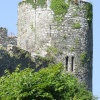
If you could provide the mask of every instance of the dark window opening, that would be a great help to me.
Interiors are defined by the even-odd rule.
[[[66,69],[68,72],[68,55],[66,58]]]
[[[74,57],[72,57],[71,60],[71,71],[73,71],[74,61]]]

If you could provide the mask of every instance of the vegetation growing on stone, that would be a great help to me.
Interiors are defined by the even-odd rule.
[[[75,17],[79,16],[78,15],[77,11],[75,11],[72,16]]]
[[[67,3],[66,5],[65,0],[51,0],[51,8],[53,11],[55,15],[56,20],[59,22],[61,22],[61,21],[66,13],[67,13],[67,11],[69,7],[69,3]]]
[[[68,10],[69,6],[70,3],[68,2],[68,3],[65,3],[65,0],[51,0],[51,6],[50,7],[53,10],[55,18],[57,20],[57,22],[61,22],[63,19],[64,18],[64,21],[63,21],[64,23],[62,23],[62,24],[60,23],[61,25],[60,25],[61,27],[59,27],[57,28],[58,30],[57,31],[55,30],[56,27],[54,26],[53,25],[55,24],[54,22],[51,22],[50,23],[47,20],[49,20],[49,19],[48,19],[49,17],[46,15],[47,18],[46,20],[44,20],[45,13],[43,11],[42,14],[43,16],[41,16],[41,12],[40,12],[42,9],[40,9],[40,11],[35,14],[39,14],[40,15],[40,18],[38,19],[36,18],[36,19],[33,19],[34,17],[31,18],[29,23],[27,23],[27,26],[29,25],[31,29],[31,31],[33,31],[33,35],[32,36],[35,34],[34,31],[36,30],[34,28],[33,25],[30,22],[33,22],[33,20],[36,20],[36,21],[42,21],[45,22],[43,23],[44,24],[44,26],[46,25],[46,26],[48,26],[48,24],[51,24],[50,26],[52,25],[54,28],[51,29],[51,27],[48,27],[48,29],[44,27],[41,27],[42,25],[41,25],[40,24],[38,25],[37,23],[37,26],[39,26],[40,25],[40,28],[39,29],[40,29],[40,32],[38,34],[40,34],[42,30],[42,28],[43,28],[44,31],[43,36],[45,36],[44,34],[46,34],[47,33],[47,30],[48,30],[48,33],[52,33],[53,31],[54,35],[52,35],[52,37],[49,38],[53,38],[51,40],[56,39],[53,41],[53,43],[51,41],[52,45],[55,44],[57,45],[58,48],[60,48],[62,51],[60,51],[56,48],[55,47],[50,47],[50,48],[49,47],[47,51],[48,52],[47,54],[46,57],[43,58],[43,57],[37,57],[37,59],[36,58],[34,58],[35,59],[35,64],[34,64],[37,69],[36,71],[42,68],[42,67],[48,67],[46,66],[49,63],[50,64],[50,62],[54,61],[55,62],[54,60],[55,60],[54,57],[58,60],[60,59],[63,62],[63,64],[67,63],[68,62],[69,63],[70,59],[68,59],[68,61],[67,61],[67,59],[65,59],[66,58],[67,52],[70,52],[71,55],[71,52],[75,51],[75,64],[73,64],[74,61],[72,58],[71,59],[73,60],[72,63],[73,68],[75,66],[75,71],[76,71],[76,65],[79,65],[77,64],[78,61],[76,63],[76,59],[78,59],[79,60],[79,63],[82,62],[82,64],[86,64],[87,62],[86,61],[89,61],[89,59],[88,59],[89,57],[88,56],[87,53],[84,52],[81,55],[79,51],[80,51],[81,47],[79,47],[81,42],[82,43],[82,48],[86,48],[87,47],[87,44],[84,44],[86,40],[91,42],[90,45],[89,45],[92,50],[92,42],[91,39],[90,40],[88,40],[89,39],[83,36],[83,30],[80,30],[80,33],[78,33],[78,30],[75,30],[81,28],[81,25],[83,26],[83,25],[87,25],[88,24],[86,18],[88,19],[89,17],[88,16],[91,16],[87,14],[88,10],[86,11],[86,9],[84,9],[82,10],[82,13],[80,13],[81,12],[81,9],[80,8],[79,9],[77,5],[71,5],[72,8],[69,9],[69,10],[72,10],[68,12],[68,16],[65,16],[66,13],[67,13],[67,10]],[[45,7],[45,4],[46,4],[45,0],[42,1],[42,0],[41,1],[39,0],[36,3],[33,3],[35,0],[26,0],[25,2],[27,2],[27,3],[32,4],[33,7],[33,10],[31,9],[32,11],[30,11],[29,16],[31,16],[32,13],[33,13],[33,10],[35,10],[39,5],[40,7]],[[29,42],[30,47],[29,48],[30,50],[29,51],[32,51],[33,52],[33,49],[34,49],[35,53],[37,52],[38,53],[38,48],[39,50],[42,50],[42,47],[44,51],[44,46],[41,45],[41,46],[40,45],[37,47],[37,45],[36,44],[34,44],[35,46],[34,47],[36,47],[36,48],[32,48],[33,47],[33,44],[30,44],[30,42]],[[24,40],[28,39],[26,35],[23,36],[23,34],[21,34],[22,35],[20,39],[22,42],[20,43],[20,41],[18,41],[20,44],[22,43],[23,45],[20,45],[21,48],[23,46],[23,48],[28,50],[28,48],[24,48],[27,47],[27,44],[26,44],[23,42]],[[25,56],[24,56],[24,52],[22,52],[22,55],[20,55],[20,52],[18,53],[18,55],[15,56],[18,60],[17,61],[18,61],[18,63],[20,63],[20,60],[23,61],[26,63],[26,60],[23,59]],[[71,99],[67,98],[68,100],[84,100],[85,99],[85,100],[89,100],[84,98],[84,99],[82,98],[82,99],[79,98],[79,99],[77,98],[77,96],[74,97],[74,99],[69,98]],[[37,44],[37,41],[38,41],[38,44],[40,43],[43,38],[41,37],[41,35],[40,36],[38,36],[38,38],[36,40],[34,39],[34,41],[36,41]],[[38,91],[39,92],[39,96],[41,96],[41,93],[44,93],[42,96],[43,96],[43,99],[41,98],[42,100],[46,99],[47,100],[49,99],[47,98],[43,95],[45,94],[44,91],[40,93],[40,92]],[[49,12],[48,15],[50,14],[50,21],[52,21],[53,18],[51,18],[51,16],[53,16],[52,11]],[[74,38],[76,38],[76,36],[78,37],[82,36],[81,39],[82,39],[82,41],[79,41],[78,39],[75,40]],[[89,83],[89,82],[92,83],[90,82],[91,80],[89,78],[86,77],[86,81],[87,81],[87,83]],[[23,24],[19,23],[19,27],[21,27],[23,29],[25,28],[23,26],[21,26]],[[91,65],[93,64],[90,65],[88,64],[87,65],[86,68],[87,68],[87,70],[91,71],[88,68],[88,65],[92,67]],[[87,32],[89,30],[88,28],[86,29],[85,34],[89,34]],[[28,95],[28,93],[26,93],[26,91],[25,92],[26,94],[24,95],[24,93],[22,94],[22,97],[23,95],[25,96]],[[20,8],[23,11],[23,6],[24,6],[24,9],[26,9],[24,5]],[[77,22],[73,23],[73,25],[72,25],[73,20],[75,19],[75,21],[77,21]],[[79,57],[77,54],[79,53],[80,56],[80,59],[76,58]],[[84,7],[85,3],[82,3],[82,5],[79,6],[79,7],[83,5]],[[72,28],[74,28],[71,30],[70,24],[72,25]],[[20,30],[19,32],[23,33],[23,30]],[[29,93],[33,93],[34,89],[31,92],[28,91]],[[61,52],[64,52],[64,54],[60,55]],[[26,20],[26,18],[22,20],[26,20],[28,22],[29,20]],[[45,43],[43,45],[47,42],[44,40],[43,42]],[[48,38],[49,35],[48,36],[46,36],[47,39],[50,39]],[[47,8],[46,11],[50,11]],[[23,39],[23,37],[26,37],[26,39]],[[19,19],[19,22],[21,22],[21,20]],[[25,32],[30,34],[30,32]],[[77,51],[75,46],[77,46]],[[71,67],[66,64],[66,66]],[[83,70],[80,72],[80,74],[83,74],[81,73]],[[81,79],[85,80],[82,77]],[[23,12],[19,12],[19,13],[23,13]],[[82,29],[84,29],[84,27],[82,27]],[[73,30],[75,33],[73,34]],[[30,38],[30,40],[34,38]],[[51,93],[49,97],[51,97]],[[24,100],[28,98],[24,98]],[[68,51],[67,50],[66,48],[68,48]],[[72,7],[72,6],[75,6],[75,7]],[[64,16],[67,18],[64,18]],[[75,16],[78,16],[75,18]],[[58,33],[55,35],[55,33]],[[68,36],[65,35],[68,34]],[[86,39],[83,39],[83,38],[86,38]],[[38,39],[40,39],[39,42]],[[26,45],[26,46],[23,46],[23,45]],[[75,50],[74,50],[74,47],[75,47]],[[87,51],[90,51],[87,49]],[[28,66],[25,64],[25,66]],[[78,72],[75,72],[77,74]],[[37,98],[37,99],[40,99],[40,98]],[[75,10],[76,12],[74,13]],[[48,93],[47,96],[49,95]],[[41,6],[41,4],[43,5]],[[26,5],[27,7],[28,5]],[[73,15],[73,13],[75,14]],[[75,34],[77,35],[75,36]],[[39,37],[41,37],[41,39]],[[67,37],[68,39],[66,39]],[[66,39],[66,41],[64,39]],[[71,47],[69,48],[69,46]],[[59,57],[59,55],[61,56]],[[59,58],[57,58],[58,56]],[[62,57],[61,59],[60,57]],[[90,80],[88,81],[88,79]],[[48,85],[47,87],[49,87]],[[41,87],[39,89],[41,89]],[[62,93],[61,91],[60,93]],[[29,94],[30,96],[31,94]],[[72,3],[75,4],[75,3]],[[78,8],[78,11],[77,11]],[[79,15],[76,15],[79,14]],[[24,15],[27,16],[27,15]],[[27,27],[28,30],[28,27]],[[89,52],[90,55],[90,52]],[[90,85],[90,84],[87,84]],[[88,86],[91,87],[91,86]],[[37,91],[35,92],[36,93]],[[55,91],[52,91],[55,92]],[[29,6],[30,7],[30,5]],[[37,15],[36,16],[37,17]],[[74,38],[73,37],[74,36]],[[63,38],[63,40],[62,39]],[[82,76],[83,77],[83,75]],[[27,90],[27,89],[25,88]]]
[[[87,3],[85,7],[87,11],[86,14],[89,25],[91,25],[92,21],[92,4],[91,3]]]
[[[72,24],[72,28],[76,29],[80,29],[81,28],[81,24],[78,22]]]
[[[70,49],[71,53],[72,52],[74,51],[74,47],[72,46]]]
[[[10,75],[9,71],[6,71],[6,75],[0,78],[0,100],[95,100],[92,97],[92,93],[86,90],[86,89],[83,84],[78,83],[77,79],[73,76],[69,74],[66,74],[62,73],[62,70],[63,68],[61,64],[58,64],[50,66],[47,68],[42,69],[38,72],[34,72],[34,70],[32,69],[27,68],[21,71],[17,68],[16,71],[11,74]]]
[[[85,62],[87,57],[87,53],[86,52],[82,52],[84,53],[81,53],[80,58],[81,62],[84,63]]]
[[[92,13],[92,4],[90,3],[86,3],[85,6],[84,6],[81,8],[80,9],[84,10],[85,8],[86,12],[86,14],[85,12],[87,20],[89,25],[91,25],[93,16]]]
[[[82,54],[81,52],[80,59],[81,63],[84,64],[90,61],[90,60],[88,56],[87,52],[83,52]]]
[[[72,3],[72,0],[68,0],[67,4],[66,2],[65,4],[65,0],[51,0],[50,3],[51,1],[51,6],[50,7],[53,11],[55,16],[55,20],[56,18],[57,22],[61,22],[64,16],[67,12],[70,4],[71,1]],[[32,7],[36,9],[38,6],[43,7],[46,5],[46,0],[37,0],[36,2],[33,0],[27,0],[23,2],[29,3],[33,6]],[[89,25],[91,24],[92,20],[92,4],[88,3],[86,3],[85,7],[82,8],[85,8],[87,10],[86,14]],[[77,16],[78,15],[76,11],[73,15],[73,17]],[[76,8],[80,9],[80,7],[75,8],[78,9]]]
[[[48,47],[47,51],[50,55],[54,54],[52,55],[56,55],[60,53],[61,53],[59,49],[58,51],[58,48],[51,46],[49,47]]]
[[[77,38],[75,38],[75,44],[77,45],[79,43],[79,39]]]
[[[36,9],[38,6],[43,7],[45,6],[46,2],[46,0],[36,0],[36,2],[33,0],[26,0],[26,3],[30,3],[32,6],[32,7]]]
[[[3,75],[5,69],[11,70],[10,71],[10,72],[14,71],[17,65],[20,65],[20,69],[24,69],[26,67],[30,67],[28,66],[33,67],[34,63],[31,59],[31,56],[28,52],[17,47],[13,47],[13,48],[12,52],[8,53],[5,49],[1,48],[0,51],[0,68],[3,70],[1,72],[3,73],[0,73],[0,76]]]
[[[48,55],[45,57],[36,56],[34,59],[32,59],[30,53],[24,50],[17,47],[13,47],[13,49],[10,53],[6,51],[6,49],[2,47],[0,49],[0,68],[3,70],[0,70],[0,76],[4,75],[4,70],[6,69],[10,71],[11,72],[13,72],[15,70],[16,66],[20,66],[20,70],[24,69],[28,67],[36,69],[34,70],[37,71],[43,67],[48,67],[49,64],[53,64],[55,60],[54,56],[55,58],[55,56],[58,52],[58,50],[54,48],[50,49],[53,51],[48,51]]]
[[[42,58],[45,59],[50,63],[53,64],[51,63],[56,63],[56,56],[60,54],[62,54],[62,53],[58,48],[52,46],[48,47],[47,52],[47,53],[46,57]]]
[[[65,0],[51,0],[51,4],[50,8],[54,11],[55,17],[57,21],[61,21],[64,16],[66,13],[69,7],[69,1],[66,5]],[[31,4],[33,8],[37,8],[38,6],[43,7],[46,5],[46,0],[37,0],[36,2],[33,0],[26,0],[26,2]]]

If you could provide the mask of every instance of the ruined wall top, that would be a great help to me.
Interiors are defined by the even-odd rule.
[[[8,30],[6,28],[0,27],[0,45],[7,48],[7,45],[10,44],[15,45],[16,47],[17,43],[17,37],[15,36],[8,36],[7,34]]]

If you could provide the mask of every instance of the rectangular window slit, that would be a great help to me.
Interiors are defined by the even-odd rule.
[[[74,57],[72,57],[71,60],[71,71],[73,71],[74,61]]]
[[[66,69],[68,72],[68,55],[66,58]]]

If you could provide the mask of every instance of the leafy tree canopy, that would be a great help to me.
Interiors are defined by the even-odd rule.
[[[57,64],[55,65],[49,66],[48,68],[44,68],[42,69],[38,72],[34,72],[34,70],[29,68],[27,68],[23,70],[19,71],[18,67],[16,70],[16,71],[11,74],[7,71],[5,71],[6,73],[6,75],[1,77],[0,80],[0,100],[95,100],[92,97],[92,93],[86,90],[84,86],[85,85],[80,84],[74,76],[67,73],[66,74],[62,72],[63,67],[62,66],[61,64]]]

